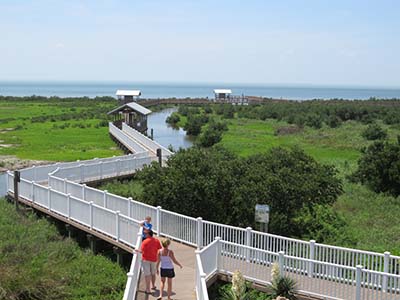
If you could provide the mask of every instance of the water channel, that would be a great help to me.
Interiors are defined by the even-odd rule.
[[[190,137],[186,135],[185,131],[182,129],[175,129],[170,126],[165,122],[167,117],[173,112],[177,110],[177,108],[170,108],[155,112],[154,112],[148,116],[148,122],[149,134],[152,127],[154,134],[154,140],[166,147],[172,146],[174,150],[178,150],[180,148],[188,148],[192,146],[193,142]],[[0,173],[0,198],[6,194],[6,178],[5,173]]]
[[[154,112],[148,116],[148,133],[150,134],[152,128],[154,135],[154,140],[163,146],[167,147],[172,146],[174,150],[178,150],[180,148],[188,148],[193,145],[193,141],[186,133],[183,129],[175,129],[170,126],[165,122],[167,118],[172,112],[177,111],[177,108],[168,108],[160,111]]]

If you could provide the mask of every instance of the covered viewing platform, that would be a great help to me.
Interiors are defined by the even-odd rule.
[[[214,98],[214,102],[219,103],[230,103],[234,105],[248,105],[249,102],[247,97],[243,95],[233,95],[231,89],[214,89],[214,93],[215,97]]]
[[[122,127],[122,123],[125,123],[131,127],[135,129],[141,133],[146,133],[148,128],[147,125],[147,117],[152,111],[140,105],[135,102],[130,102],[122,105],[114,109],[106,114],[113,116],[113,124],[117,127],[121,129]]]

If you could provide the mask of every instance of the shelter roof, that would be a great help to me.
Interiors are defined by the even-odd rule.
[[[138,112],[143,115],[147,115],[151,113],[152,111],[142,106],[135,102],[129,102],[131,103],[127,103],[121,106],[116,108],[108,113],[109,114],[114,114],[119,112],[127,108],[129,108],[133,110]]]
[[[214,93],[217,94],[230,94],[232,93],[231,89],[214,89]]]
[[[135,96],[137,97],[141,95],[141,91],[139,90],[117,90],[116,95],[117,96]]]

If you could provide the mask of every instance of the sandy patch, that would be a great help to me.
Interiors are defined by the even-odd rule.
[[[2,171],[11,170],[15,170],[23,168],[26,168],[35,165],[39,165],[48,164],[51,163],[47,161],[33,160],[28,160],[20,159],[14,156],[10,155],[5,155],[1,156],[0,154],[0,172]]]

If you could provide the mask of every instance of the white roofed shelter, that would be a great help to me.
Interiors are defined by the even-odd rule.
[[[119,100],[123,103],[129,103],[127,102],[137,101],[138,99],[141,95],[141,91],[139,90],[117,90],[116,95]]]
[[[215,99],[216,101],[220,100],[224,100],[229,99],[232,93],[233,92],[229,89],[214,89]]]
[[[113,124],[119,128],[121,128],[123,122],[142,133],[147,133],[147,117],[152,111],[135,102],[130,102],[122,105],[114,109],[107,114],[112,116],[113,114],[114,118]]]

